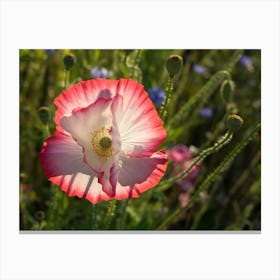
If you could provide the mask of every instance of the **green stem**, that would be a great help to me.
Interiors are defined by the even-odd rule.
[[[108,208],[105,220],[105,225],[106,229],[110,229],[111,224],[113,216],[115,215],[116,201],[115,199],[111,199],[109,202]]]
[[[48,122],[45,126],[44,124],[43,136],[44,134],[44,139],[48,138],[48,136],[49,138],[51,134],[50,133],[49,126]]]
[[[173,91],[174,83],[174,79],[173,77],[169,77],[167,87],[167,94],[164,102],[160,109],[159,115],[163,122],[164,122],[165,118],[166,120],[167,114],[167,109],[171,99],[171,95]]]
[[[130,200],[131,199],[127,199],[123,202],[125,203],[122,205],[121,213],[120,224],[120,228],[121,230],[125,229],[125,225],[127,214],[126,210],[129,202]]]
[[[97,230],[98,228],[97,220],[98,206],[97,204],[93,204],[93,208],[92,208],[93,210],[91,218],[91,229]]]
[[[64,75],[64,90],[68,87],[69,79],[69,73],[70,71],[66,69],[65,68]]]
[[[178,218],[180,218],[181,214],[191,206],[195,201],[198,197],[201,192],[209,185],[218,174],[223,171],[223,170],[239,153],[250,141],[255,133],[259,131],[261,127],[261,124],[257,124],[243,140],[235,146],[235,148],[231,151],[211,174],[207,176],[200,186],[196,191],[191,198],[189,202],[186,206],[177,208],[173,213],[169,216],[158,226],[157,230],[162,230],[166,228],[170,222],[176,222]]]
[[[167,130],[171,130],[170,129],[178,126],[179,125],[186,119],[190,116],[193,110],[203,97],[205,99],[211,95],[222,81],[226,79],[230,79],[231,76],[229,72],[222,70],[224,71],[220,71],[213,75],[211,79],[192,97],[189,100],[185,105],[183,105],[176,115],[169,121]]]
[[[233,54],[230,60],[227,65],[226,70],[227,68],[227,71],[231,72],[235,64],[238,62],[244,51],[242,50],[236,50]]]
[[[187,176],[195,165],[201,162],[207,157],[217,151],[230,142],[233,136],[232,132],[227,131],[225,135],[221,137],[218,141],[214,143],[214,145],[210,147],[205,149],[199,154],[188,168],[179,174],[175,176],[163,181],[159,183],[158,187],[160,187],[162,185],[168,185],[167,187],[165,186],[161,187],[160,189],[158,188],[157,189],[162,191],[163,190],[170,186],[177,181]]]
[[[130,59],[126,58],[125,62],[127,67],[130,71],[130,73],[129,75],[132,79],[137,80],[140,82],[141,82],[142,78],[142,74],[141,70],[138,65],[140,60],[142,50],[137,50],[135,55],[134,59],[132,58]]]

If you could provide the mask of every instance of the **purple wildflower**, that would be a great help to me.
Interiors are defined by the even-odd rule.
[[[242,57],[241,55],[240,62],[248,71],[253,71],[254,68],[253,63],[253,62],[250,57],[249,57],[245,55],[243,55]]]
[[[111,71],[103,67],[102,68],[94,67],[93,69],[92,67],[91,73],[91,77],[94,78],[104,78],[108,79],[111,74]]]
[[[148,89],[148,90],[150,97],[154,104],[159,105],[160,105],[164,102],[166,94],[166,93],[162,88],[158,87],[156,87],[152,88]]]
[[[198,74],[203,75],[204,75],[208,72],[207,71],[206,67],[202,66],[203,65],[194,64],[193,67],[193,71]]]
[[[205,107],[201,109],[200,112],[200,116],[204,118],[211,118],[213,114],[213,112],[211,108]]]

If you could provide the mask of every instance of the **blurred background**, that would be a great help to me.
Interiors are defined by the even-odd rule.
[[[83,80],[98,78],[118,79],[124,77],[131,77],[143,84],[158,111],[165,98],[168,79],[168,73],[165,66],[168,55],[176,54],[183,57],[183,68],[174,80],[174,88],[168,110],[167,121],[171,120],[188,100],[197,94],[217,72],[228,68],[235,50],[27,50],[23,49],[19,51],[20,67],[20,184],[19,188],[20,202],[20,230],[155,230],[161,221],[174,210],[187,204],[194,191],[219,164],[237,143],[241,141],[254,125],[260,122],[261,116],[261,50],[244,50],[237,61],[231,67],[231,78],[235,85],[232,100],[226,102],[221,92],[221,84],[216,88],[213,93],[196,105],[191,115],[176,125],[168,128],[168,136],[162,147],[168,149],[169,165],[164,178],[168,178],[187,168],[193,159],[202,149],[207,147],[226,132],[225,117],[228,111],[239,115],[245,120],[242,129],[235,134],[231,143],[207,158],[199,165],[195,166],[190,174],[185,178],[164,188],[156,187],[144,193],[137,199],[117,201],[115,210],[109,225],[103,221],[108,212],[108,202],[102,201],[95,206],[85,199],[69,197],[56,186],[49,182],[43,172],[39,159],[39,153],[45,139],[55,131],[54,116],[56,108],[53,102],[65,87]],[[173,230],[261,230],[261,135],[255,135],[250,143],[229,163],[221,174],[215,178],[199,196],[191,208],[187,210],[175,221],[170,222],[166,229]],[[68,72],[65,67],[64,58],[70,53],[73,59],[73,64]]]

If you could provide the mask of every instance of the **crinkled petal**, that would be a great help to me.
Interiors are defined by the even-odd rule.
[[[62,127],[60,125],[60,121],[63,116],[68,115],[72,113],[73,109],[86,107],[95,102],[99,98],[111,98],[115,96],[117,91],[118,81],[116,80],[111,80],[96,78],[98,79],[87,80],[89,81],[83,81],[71,86],[63,92],[56,98],[54,102],[57,107],[57,110],[55,115],[55,119],[57,130],[64,132]]]
[[[53,135],[44,142],[42,149],[40,153],[40,157],[44,172],[50,181],[60,186],[60,188],[70,196],[77,196],[81,198],[83,197],[87,199],[92,203],[97,203],[101,200],[108,200],[111,198],[107,193],[102,190],[102,186],[98,182],[97,174],[84,163],[83,159],[84,155],[82,151],[82,147],[71,137],[56,131]]]
[[[166,133],[162,125],[162,122],[153,104],[144,89],[142,85],[130,79],[120,79],[117,91],[118,95],[112,105],[112,111],[113,117],[118,125],[119,129],[122,146],[122,151],[131,156],[150,156],[159,145],[163,142],[166,137]]]
[[[118,130],[117,126],[112,128],[112,119],[110,107],[112,102],[112,99],[99,98],[97,101],[85,108],[74,110],[70,116],[63,117],[60,122],[62,128],[66,131],[83,147],[84,157],[84,162],[89,165],[90,168],[98,174],[98,182],[103,186],[103,190],[110,196],[114,196],[116,184],[112,178],[111,169],[113,164],[118,161],[118,155],[120,148],[120,143]],[[108,159],[97,155],[92,146],[93,133],[103,128],[108,128],[112,139],[113,151],[114,155]]]
[[[120,157],[120,166],[118,172],[118,182],[116,188],[115,199],[123,199],[135,197],[139,197],[140,193],[144,192],[156,186],[164,175],[166,168],[168,163],[167,158],[165,151],[161,151],[154,153],[151,157],[137,158],[132,158],[124,156]]]
[[[69,116],[65,116],[61,118],[60,123],[61,127],[66,131],[82,146],[86,149],[91,150],[92,148],[91,139],[92,141],[92,133],[104,127],[111,128],[112,120],[110,108],[112,99],[100,98],[95,102],[87,107],[74,110]]]

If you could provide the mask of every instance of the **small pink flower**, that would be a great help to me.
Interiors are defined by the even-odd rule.
[[[53,135],[44,142],[40,155],[42,164],[45,173],[49,180],[56,184],[70,196],[76,196],[87,199],[95,205],[101,200],[118,199],[124,199],[134,197],[139,197],[140,193],[156,186],[164,174],[167,166],[167,156],[165,151],[154,151],[159,147],[166,137],[166,133],[162,126],[162,122],[148,95],[140,84],[130,79],[110,80],[97,78],[92,80],[80,82],[72,86],[59,95],[55,100],[57,108],[55,119],[57,129]]]
[[[185,145],[177,145],[174,147],[169,149],[168,151],[168,155],[171,160],[175,162],[173,163],[177,163],[179,164],[184,162],[192,157],[192,153],[189,150]]]
[[[189,201],[189,196],[188,194],[184,192],[185,193],[180,193],[179,198],[178,197],[181,207],[185,207],[188,203]]]
[[[192,153],[187,146],[180,144],[179,144],[168,150],[168,154],[169,158],[173,161],[173,168],[171,169],[173,173],[177,175],[177,174],[182,172],[189,168],[193,161],[193,155]],[[178,183],[186,193],[193,185],[194,184],[199,172],[199,166],[197,163],[192,169],[190,173],[182,179],[178,181]]]
[[[198,164],[197,164],[193,166],[190,173],[185,177],[182,179],[178,181],[178,183],[182,188],[184,191],[188,191],[194,184],[198,175],[199,171],[200,168]],[[180,172],[182,172],[190,167],[192,163],[192,160],[187,160],[182,166]]]

